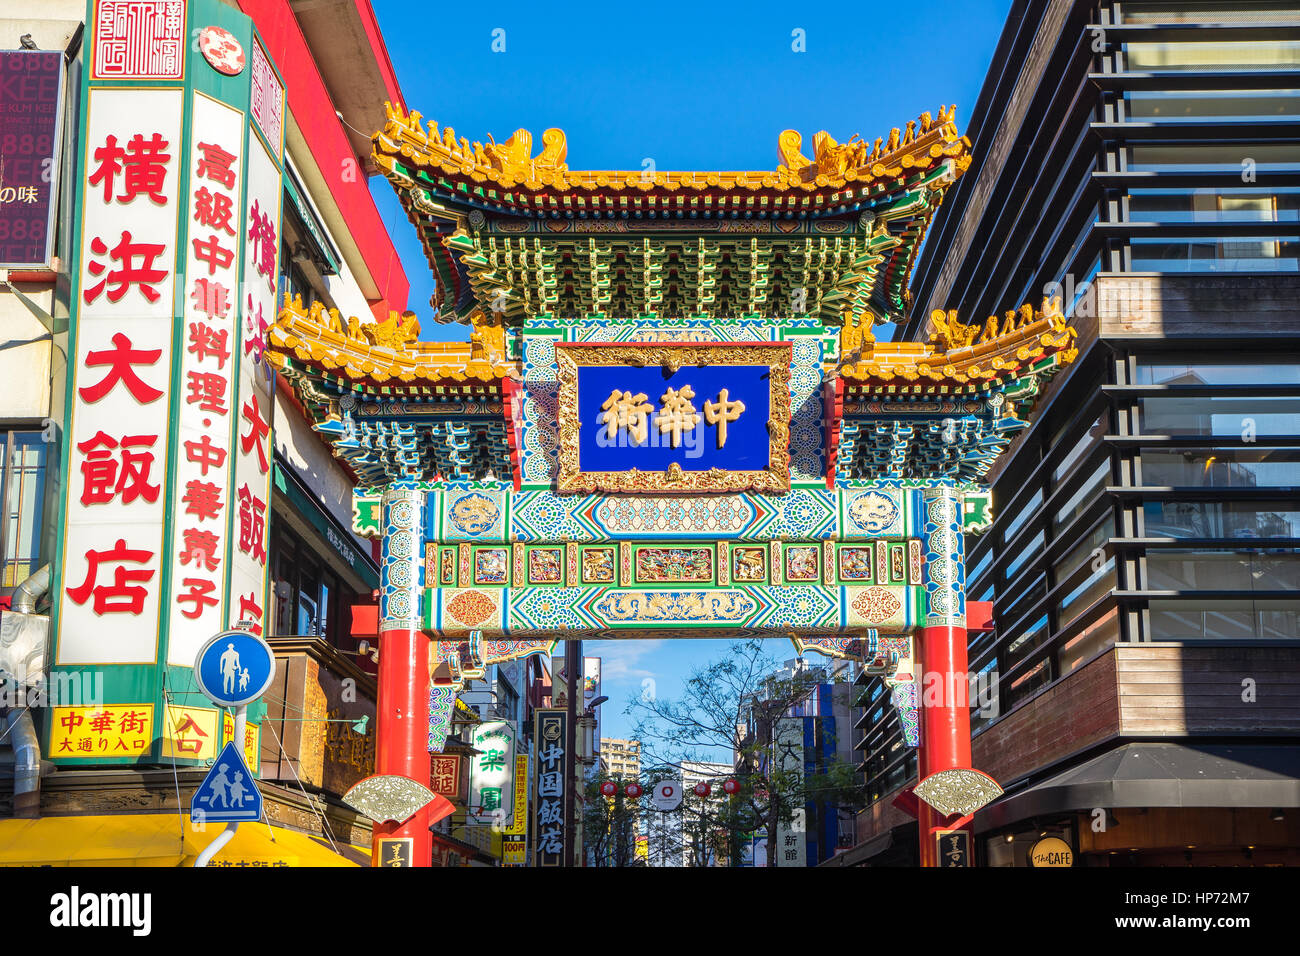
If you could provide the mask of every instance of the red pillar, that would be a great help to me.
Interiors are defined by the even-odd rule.
[[[431,774],[431,759],[427,748],[429,713],[429,664],[430,640],[419,630],[387,630],[380,633],[379,646],[375,773],[403,776],[428,786]],[[373,831],[372,862],[377,865],[380,838],[409,838],[413,840],[411,862],[416,867],[431,867],[432,841],[426,806],[403,824],[376,824]]]
[[[920,717],[922,746],[918,750],[918,778],[923,779],[938,771],[971,767],[967,634],[965,627],[944,625],[921,628],[918,637],[919,641],[917,674],[921,681],[918,689],[921,699]],[[935,832],[952,828],[945,825],[945,817],[921,800],[919,806],[920,862],[922,866],[938,866]]]

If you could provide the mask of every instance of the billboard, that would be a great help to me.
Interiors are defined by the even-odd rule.
[[[51,261],[58,190],[64,98],[64,59],[62,51],[0,50],[0,86],[4,110],[0,110],[0,268],[48,267]]]

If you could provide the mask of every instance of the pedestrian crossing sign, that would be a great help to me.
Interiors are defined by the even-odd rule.
[[[191,819],[196,822],[255,822],[262,817],[263,801],[254,779],[234,741],[230,741],[223,748],[200,786],[194,793],[191,803]]]

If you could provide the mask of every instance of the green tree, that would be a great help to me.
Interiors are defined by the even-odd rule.
[[[733,759],[739,791],[709,809],[697,810],[695,824],[705,846],[720,833],[725,839],[729,864],[737,865],[743,838],[764,827],[768,832],[767,865],[776,865],[778,827],[791,823],[808,802],[832,808],[857,809],[865,804],[853,765],[836,759],[818,767],[815,772],[805,772],[801,743],[797,755],[779,741],[778,721],[813,692],[818,683],[835,682],[843,678],[815,667],[784,676],[777,672],[777,661],[766,652],[761,639],[735,641],[723,656],[693,670],[679,699],[669,700],[647,695],[633,701],[626,711],[637,719],[634,733],[642,742],[643,758],[669,765],[708,759],[708,753],[728,752]]]

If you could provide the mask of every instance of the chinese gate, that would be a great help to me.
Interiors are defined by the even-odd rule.
[[[415,864],[430,860],[426,811],[401,795],[429,777],[430,757],[445,741],[458,688],[492,663],[551,651],[558,638],[790,636],[799,650],[859,659],[890,686],[908,745],[918,748],[921,862],[936,866],[940,836],[969,826],[971,814],[1002,791],[970,765],[964,537],[992,520],[984,474],[1018,429],[1045,379],[1074,356],[1073,333],[1052,301],[966,326],[954,312],[934,314],[929,344],[876,343],[871,326],[902,318],[910,263],[943,194],[970,162],[950,109],[923,116],[872,145],[817,134],[811,159],[792,130],[780,135],[775,172],[571,172],[564,133],[548,129],[536,156],[528,130],[484,146],[389,107],[389,123],[374,137],[374,154],[416,225],[437,278],[438,319],[472,324],[469,344],[425,344],[410,313],[367,324],[290,300],[268,335],[268,353],[337,455],[355,472],[354,529],[382,541],[378,773],[363,790],[372,804],[396,807],[375,840],[413,840]],[[939,675],[942,700],[920,700],[922,675]]]

